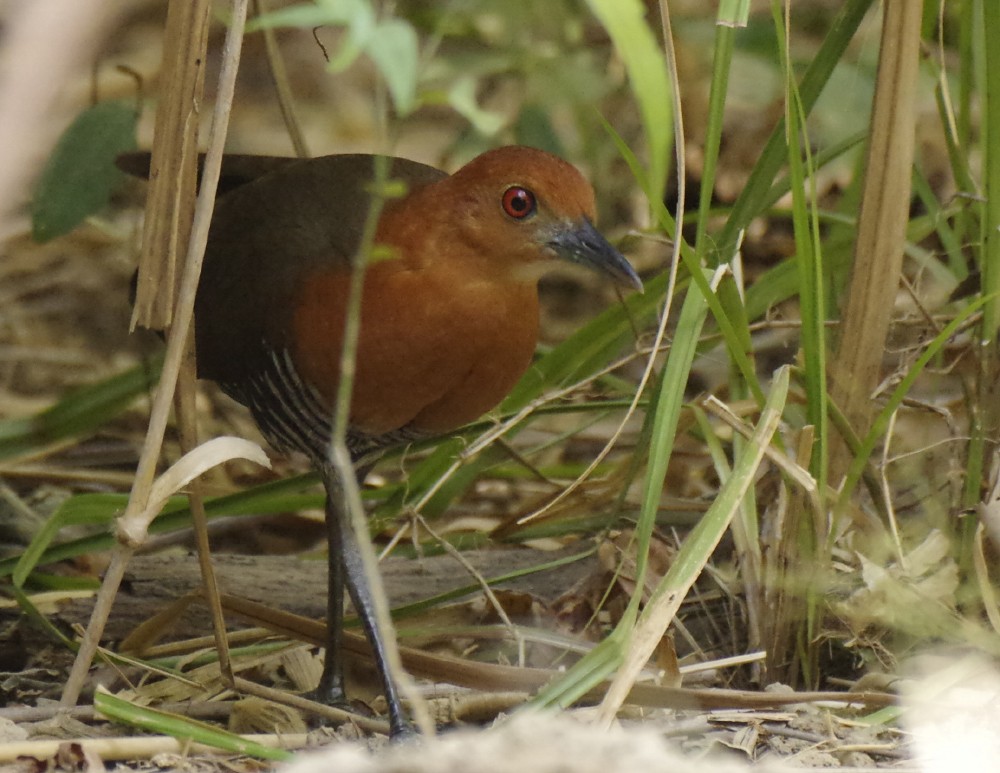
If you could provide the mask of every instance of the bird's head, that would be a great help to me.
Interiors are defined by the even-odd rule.
[[[551,154],[526,147],[509,146],[495,149],[480,155],[449,177],[429,187],[426,192],[439,199],[451,226],[456,227],[463,246],[493,266],[520,278],[534,280],[548,261],[561,259],[596,270],[624,286],[642,290],[642,283],[629,263],[595,228],[596,213],[593,188],[574,166]]]

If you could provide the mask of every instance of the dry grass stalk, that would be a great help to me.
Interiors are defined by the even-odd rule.
[[[920,65],[920,33],[922,5],[904,0],[887,0],[884,7],[879,65],[875,89],[861,209],[859,214],[854,263],[837,356],[831,369],[831,393],[857,434],[864,435],[870,424],[873,406],[871,398],[877,384],[901,273],[910,202],[910,192],[915,138],[914,115],[917,76]],[[829,480],[836,481],[844,474],[849,460],[849,451],[839,442],[831,447]]]
[[[149,426],[128,505],[120,520],[120,528],[127,531],[130,520],[141,519],[148,506],[153,478],[193,316],[194,302],[211,219],[231,107],[248,0],[233,0],[233,11],[225,45],[217,98],[202,179],[175,316],[160,382],[151,413]],[[96,601],[90,622],[63,692],[63,705],[73,705],[79,696],[128,562],[137,546],[123,541],[115,552]]]
[[[178,292],[183,257],[190,235],[195,206],[199,122],[202,102],[211,4],[208,0],[169,3],[164,40],[162,83],[164,87],[156,117],[142,245],[132,324],[155,330],[165,330],[171,326]]]

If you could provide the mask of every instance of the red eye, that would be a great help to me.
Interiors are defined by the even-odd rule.
[[[523,219],[528,217],[535,213],[536,209],[536,200],[534,194],[530,191],[524,188],[518,186],[514,186],[507,189],[502,196],[502,206],[505,213],[510,217],[516,219]]]

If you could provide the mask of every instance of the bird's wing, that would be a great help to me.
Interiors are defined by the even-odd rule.
[[[223,158],[217,191],[217,195],[221,196],[235,189],[288,165],[296,163],[301,159],[289,157],[231,154],[226,154]],[[147,150],[118,155],[115,163],[120,170],[132,176],[148,180],[150,176],[151,162],[151,154]],[[205,156],[202,152],[198,157],[197,168],[197,177],[200,183],[203,171]]]
[[[310,426],[325,431],[318,419],[329,413],[302,384],[297,384],[294,364],[288,359],[291,318],[300,281],[316,268],[341,264],[346,270],[358,248],[370,205],[373,156],[343,155],[304,160],[282,165],[220,196],[214,214],[196,306],[196,335],[199,376],[219,382],[230,395],[250,407],[272,441],[295,447],[293,436]],[[389,175],[414,189],[442,178],[444,173],[429,166],[394,158]],[[284,420],[290,429],[266,428],[267,421],[276,421],[277,401],[281,395],[291,408]],[[312,454],[316,443],[307,440],[298,447]]]

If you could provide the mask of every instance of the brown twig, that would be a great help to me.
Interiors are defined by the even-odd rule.
[[[302,129],[296,113],[294,100],[284,61],[279,48],[274,28],[267,26],[261,30],[264,37],[267,63],[277,97],[279,109],[295,153],[300,158],[308,158],[310,155]],[[265,0],[253,0],[253,10],[255,18],[264,15],[267,11]]]

